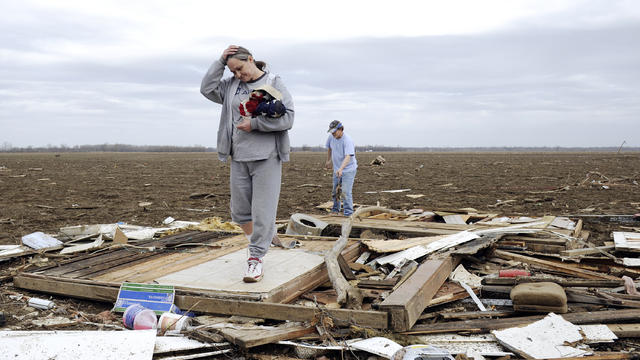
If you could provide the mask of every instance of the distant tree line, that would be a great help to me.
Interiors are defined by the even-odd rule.
[[[640,147],[558,147],[440,147],[408,147],[377,145],[356,146],[356,152],[640,152]],[[140,145],[118,144],[78,145],[73,146],[59,145],[60,146],[50,145],[39,147],[12,147],[10,143],[4,142],[0,147],[0,152],[30,153],[47,152],[216,152],[215,148],[198,145],[188,146],[162,145]],[[326,152],[326,147],[319,145],[314,146],[304,145],[297,147],[292,147],[292,152]]]
[[[25,147],[13,147],[9,146],[5,143],[0,149],[1,152],[14,152],[27,153],[50,152],[216,152],[215,148],[207,147],[199,145],[189,146],[159,145],[140,145],[118,144],[79,145],[72,146],[60,145],[59,146],[49,145],[41,147],[35,147],[31,146]]]

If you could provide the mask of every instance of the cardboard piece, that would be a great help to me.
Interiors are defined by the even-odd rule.
[[[122,231],[119,227],[116,227],[113,239],[113,242],[119,244],[125,244],[128,242],[128,238]]]

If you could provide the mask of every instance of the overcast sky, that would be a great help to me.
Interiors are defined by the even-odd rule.
[[[214,147],[220,107],[199,94],[200,81],[209,66],[229,44],[244,45],[282,77],[294,99],[296,116],[290,139],[295,146],[324,144],[330,120],[341,120],[357,145],[448,147],[489,146],[599,146],[640,145],[640,1],[595,0],[591,1],[456,0],[440,1],[228,1],[0,0],[0,145],[10,143],[13,147],[118,143],[141,145],[200,145]]]

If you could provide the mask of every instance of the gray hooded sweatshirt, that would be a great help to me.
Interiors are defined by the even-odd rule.
[[[225,68],[225,64],[218,58],[210,67],[203,79],[201,85],[201,93],[210,100],[223,105],[219,125],[217,137],[217,152],[220,160],[225,162],[231,153],[232,139],[232,99],[241,81],[233,77],[222,79]],[[290,145],[288,130],[292,128],[294,120],[294,107],[292,98],[279,76],[270,74],[265,67],[266,76],[270,76],[270,85],[274,87],[281,92],[283,97],[282,101],[287,110],[285,114],[278,118],[267,118],[263,116],[258,116],[251,118],[251,125],[252,131],[258,131],[266,133],[271,133],[274,137],[278,156],[284,162],[289,161]]]

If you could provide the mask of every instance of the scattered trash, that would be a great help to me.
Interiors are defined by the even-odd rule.
[[[156,329],[158,320],[154,311],[146,308],[139,304],[134,304],[127,307],[123,314],[123,322],[124,326],[130,329],[138,330]]]
[[[504,270],[500,270],[499,273],[499,277],[510,277],[527,276],[531,276],[531,274],[529,271],[518,269],[508,269]]]
[[[322,232],[328,224],[325,222],[315,218],[309,215],[298,213],[291,215],[286,231],[286,234],[299,235],[309,235],[320,236]]]
[[[274,235],[274,237],[272,240],[271,246],[274,246],[283,248],[288,249],[292,249],[300,245],[300,243],[296,240],[288,240],[284,241],[280,239],[277,235]]]
[[[370,166],[371,165],[381,166],[385,164],[386,160],[385,158],[381,156],[377,156],[375,159],[370,162]]]
[[[176,314],[168,312],[164,312],[160,317],[158,323],[158,328],[162,331],[178,331],[185,330],[190,323],[191,322],[191,318],[185,315]]]
[[[37,326],[51,329],[52,328],[59,328],[77,324],[77,321],[69,319],[69,318],[61,316],[51,318],[47,317],[43,319],[37,319],[31,320],[31,324]]]
[[[587,343],[613,341],[616,335],[602,322],[618,322],[610,329],[629,336],[634,328],[621,328],[638,317],[635,264],[640,260],[632,257],[640,237],[636,227],[626,226],[626,232],[613,232],[614,243],[598,247],[583,229],[582,216],[544,217],[482,215],[472,208],[426,211],[422,208],[398,211],[377,207],[366,208],[350,219],[348,235],[340,238],[349,242],[335,253],[335,264],[324,256],[337,241],[333,236],[321,236],[324,229],[345,223],[344,219],[326,215],[313,216],[297,213],[288,220],[286,234],[282,234],[286,220],[278,220],[281,232],[271,243],[287,248],[288,243],[300,248],[292,250],[271,249],[266,256],[267,274],[261,283],[249,285],[233,279],[246,259],[246,239],[237,225],[213,217],[200,223],[164,219],[162,228],[139,227],[122,223],[61,228],[65,256],[59,263],[56,254],[36,255],[15,273],[0,277],[15,282],[15,286],[35,291],[60,284],[56,295],[76,295],[86,290],[88,299],[104,300],[103,284],[132,279],[121,284],[113,311],[121,313],[125,328],[178,333],[201,340],[190,345],[202,350],[193,357],[213,356],[232,351],[228,341],[245,349],[269,343],[292,345],[296,354],[311,353],[317,358],[330,351],[365,351],[380,357],[400,359],[451,359],[456,355],[479,359],[483,356],[508,356],[507,348],[520,356],[535,357],[528,348],[535,339],[518,342],[513,337],[531,337],[531,333],[519,333],[534,317],[516,312],[563,313],[569,325],[559,324],[560,334],[553,334],[566,349],[538,356],[572,356],[591,352]],[[119,320],[72,312],[59,302],[56,311],[23,313],[11,318],[48,329],[80,324],[122,330]],[[449,344],[421,337],[403,338],[403,346],[411,342],[419,344],[403,347],[385,336],[389,330],[419,336],[426,333],[449,333]],[[339,346],[318,346],[310,343],[331,343],[333,337],[355,324],[367,329],[367,339],[341,340]],[[202,326],[192,313],[234,314],[269,320],[224,320]],[[346,277],[346,293],[363,295],[358,307],[341,301],[336,274]],[[41,309],[53,309],[53,301],[32,298],[29,305]],[[18,251],[19,247],[0,247],[0,260]],[[535,335],[543,329],[556,328],[556,318],[533,330]],[[479,341],[451,333],[479,332]],[[487,347],[454,348],[470,340]],[[5,297],[10,302],[23,302],[24,297],[17,293]],[[125,246],[104,246],[105,240],[121,241]],[[75,257],[67,255],[99,248],[96,252]],[[514,330],[515,336],[508,336],[496,329]],[[577,326],[580,339],[569,336]],[[305,343],[286,342],[282,339],[299,339]],[[136,251],[153,246],[156,252]],[[227,344],[215,349],[209,348],[216,343]],[[190,312],[183,314],[174,302]],[[595,259],[599,267],[595,270],[590,260]],[[502,338],[488,334],[493,330]],[[47,266],[37,270],[34,264]]]
[[[60,252],[61,255],[67,254],[71,254],[84,251],[100,248],[104,243],[103,237],[101,233],[93,242],[86,244],[81,244],[64,248]]]
[[[146,240],[154,238],[156,236],[180,229],[185,229],[201,225],[203,223],[175,220],[166,227],[158,228],[134,225],[124,223],[85,225],[79,225],[60,228],[59,233],[61,238],[65,237],[71,239],[91,237],[102,234],[104,240],[114,240],[117,230],[120,230],[125,237],[129,240]]]
[[[210,197],[215,197],[216,195],[204,192],[201,193],[197,192],[189,195],[189,198],[192,199],[206,199]]]
[[[411,191],[411,189],[398,189],[394,190],[390,190],[372,191],[367,191],[363,193],[367,194],[386,193],[398,193]]]
[[[389,359],[397,352],[403,347],[392,340],[382,337],[373,337],[368,339],[352,342],[348,346],[354,349],[364,351]]]
[[[28,305],[35,308],[43,310],[47,310],[51,309],[55,307],[55,303],[49,300],[39,298],[35,298],[33,297],[28,300]]]
[[[14,256],[22,254],[28,251],[27,248],[24,247],[20,245],[0,245],[0,261],[6,260],[13,257]]]
[[[22,243],[30,248],[38,250],[43,249],[52,248],[62,246],[63,243],[55,238],[42,232],[36,232],[29,234],[22,237]]]
[[[129,239],[122,231],[118,226],[116,226],[113,238],[113,242],[116,244],[127,244]],[[153,235],[149,236],[153,238]]]
[[[417,359],[424,360],[454,360],[454,358],[449,351],[442,349],[429,345],[409,345],[411,346],[406,346],[399,350],[392,356],[391,360],[413,360]]]

